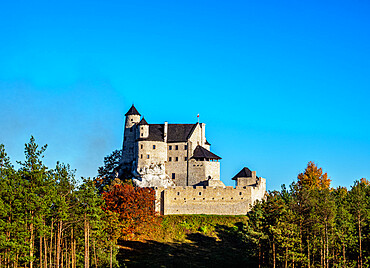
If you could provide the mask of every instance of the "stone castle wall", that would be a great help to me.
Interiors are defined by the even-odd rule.
[[[205,181],[209,179],[220,180],[220,162],[204,161],[197,161],[193,159],[189,161],[189,185],[195,185],[201,182]]]
[[[225,187],[214,187],[192,186],[180,187],[156,188],[156,211],[163,215],[176,214],[206,214],[229,215],[244,215],[248,212],[255,201],[263,199],[266,191],[266,183],[265,179],[261,178],[257,186],[233,187],[229,186]]]
[[[167,151],[166,168],[166,172],[169,177],[172,178],[172,173],[175,173],[175,178],[174,180],[177,186],[185,186],[187,182],[187,166],[188,156],[187,143],[185,142],[179,142],[175,143],[167,143]],[[172,149],[170,151],[170,145]],[[171,157],[171,162],[170,160]]]
[[[167,156],[167,144],[163,142],[159,141],[138,141],[137,144],[137,151],[138,149],[137,159],[138,167],[142,167],[155,164],[165,164]],[[152,147],[155,146],[154,148]]]

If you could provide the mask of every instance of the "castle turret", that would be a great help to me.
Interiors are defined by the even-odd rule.
[[[132,105],[128,112],[125,114],[126,118],[125,124],[125,128],[130,128],[134,125],[140,122],[140,117],[141,115],[134,106],[135,105]]]
[[[126,114],[125,113],[126,118],[125,123],[124,135],[122,161],[125,164],[131,163],[135,160],[135,156],[137,153],[137,149],[135,146],[135,142],[137,138],[137,125],[140,121],[141,114],[136,109],[133,104]]]
[[[139,137],[142,138],[148,138],[149,134],[149,125],[145,119],[144,120],[144,116],[143,118],[138,125],[139,125]]]

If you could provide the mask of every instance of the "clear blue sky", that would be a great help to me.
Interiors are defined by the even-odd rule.
[[[222,180],[229,185],[234,185],[230,178],[245,166],[257,171],[257,175],[267,178],[268,190],[279,189],[281,184],[290,184],[306,166],[308,161],[314,161],[327,172],[334,185],[350,186],[354,180],[370,176],[370,2],[365,0],[331,1],[134,1],[69,1],[34,1],[4,0],[0,5],[0,138],[13,162],[23,159],[24,145],[33,134],[39,144],[49,144],[45,161],[50,168],[54,167],[57,160],[67,163],[77,170],[77,176],[95,176],[104,156],[121,147],[125,113],[133,102],[149,123],[195,123],[197,113],[205,124],[212,151],[222,157],[221,172]]]

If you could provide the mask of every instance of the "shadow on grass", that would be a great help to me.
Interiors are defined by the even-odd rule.
[[[223,225],[216,225],[216,231],[218,239],[214,237],[207,236],[201,233],[192,233],[186,236],[187,242],[171,243],[163,243],[151,240],[143,242],[133,241],[120,241],[121,248],[118,257],[121,267],[127,266],[128,267],[248,267],[248,263],[246,257],[246,246],[242,239],[242,237],[238,231],[238,227],[237,223],[235,227],[230,227]]]

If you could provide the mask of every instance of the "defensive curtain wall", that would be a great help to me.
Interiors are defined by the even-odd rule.
[[[200,186],[179,186],[164,188],[155,188],[156,192],[156,211],[162,215],[175,214],[207,214],[230,215],[245,215],[250,209],[256,200],[261,200],[264,198],[266,186],[266,180],[263,178],[259,178],[255,186],[238,186],[234,187],[230,186],[222,187]]]

